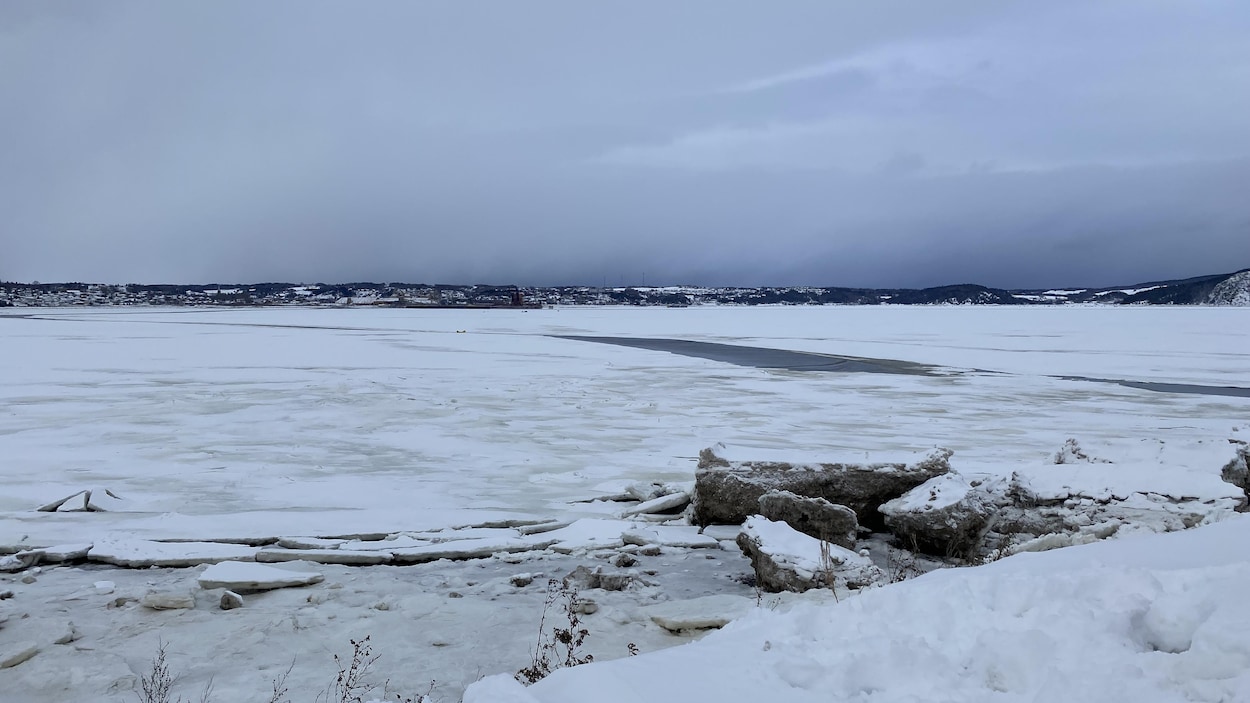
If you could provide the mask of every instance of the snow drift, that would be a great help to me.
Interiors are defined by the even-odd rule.
[[[506,675],[488,678],[468,688],[464,703],[626,703],[655,700],[701,700],[792,703],[869,700],[874,703],[1028,701],[1169,703],[1175,701],[1228,702],[1250,700],[1250,606],[1243,593],[1250,578],[1250,518],[1238,516],[1217,524],[1183,532],[1123,539],[1039,554],[1021,554],[984,567],[937,571],[904,583],[875,589],[835,605],[800,605],[782,614],[763,607],[699,642],[643,656],[563,670],[526,689]]]

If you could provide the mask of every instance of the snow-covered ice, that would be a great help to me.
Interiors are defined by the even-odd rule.
[[[0,497],[0,545],[70,543],[110,534],[166,539],[329,537],[418,531],[580,511],[586,517],[611,505],[579,504],[607,481],[688,482],[691,456],[717,442],[814,457],[921,452],[938,445],[953,448],[962,471],[978,461],[1005,466],[1050,455],[1070,435],[1123,450],[1139,443],[1221,442],[1246,415],[1244,399],[1170,394],[1053,378],[1065,375],[1220,385],[1245,384],[1247,336],[1243,310],[1233,308],[831,308],[591,309],[512,311],[332,310],[41,310],[42,319],[6,319],[0,392],[6,489]],[[550,338],[551,333],[665,336],[907,360],[998,372],[924,376],[767,371],[643,350]],[[123,506],[108,513],[37,515],[31,509],[88,487],[113,489]]]
[[[779,598],[695,646],[661,650],[699,636],[669,634],[642,607],[723,594],[755,600],[740,578],[751,570],[737,552],[669,546],[654,552],[619,543],[626,532],[655,532],[651,543],[688,543],[678,528],[620,517],[636,505],[610,500],[639,487],[689,485],[699,449],[719,443],[805,459],[909,456],[948,446],[959,474],[1009,478],[1019,470],[1033,491],[1092,499],[1131,493],[1145,503],[1166,490],[1220,503],[1231,489],[1216,482],[1233,438],[1250,436],[1250,398],[1169,393],[1059,378],[1063,376],[1218,386],[1247,386],[1250,328],[1243,308],[1069,307],[1053,308],[615,308],[528,310],[261,309],[231,310],[109,309],[39,310],[32,319],[0,316],[0,554],[91,544],[94,556],[137,564],[237,560],[289,548],[332,561],[332,552],[406,554],[413,560],[478,555],[481,561],[392,566],[315,565],[325,583],[245,597],[243,606],[224,612],[201,591],[192,610],[156,612],[136,605],[147,592],[195,592],[201,567],[128,570],[89,564],[0,576],[2,643],[36,641],[37,654],[0,673],[0,688],[33,703],[133,700],[133,686],[163,639],[190,695],[211,676],[222,700],[258,699],[297,655],[293,698],[310,698],[327,683],[318,678],[350,639],[372,634],[386,676],[410,694],[437,677],[439,698],[454,701],[469,682],[526,664],[546,581],[634,550],[636,588],[591,594],[600,610],[586,617],[597,662],[518,692],[488,678],[475,688],[520,700],[797,699],[821,690],[888,703],[913,694],[925,700],[989,700],[995,685],[1001,700],[1238,700],[1246,616],[1224,600],[1246,569],[1240,518],[1161,538],[1128,535],[1114,543],[1010,557],[989,567],[934,574],[831,604]],[[752,368],[640,349],[560,339],[549,335],[673,338],[907,361],[944,367],[936,375],[826,374]],[[37,508],[88,489],[109,499],[102,512],[39,512]],[[1070,436],[1108,464],[1047,464]],[[1065,654],[1087,642],[1107,660],[1105,675]],[[1086,688],[1054,694],[1048,683],[1069,676]],[[71,619],[81,637],[69,645],[52,645]],[[703,539],[732,541],[737,529],[711,528]],[[743,682],[753,676],[772,685],[767,695]],[[645,654],[617,664],[631,641]],[[1113,675],[1133,679],[1120,690],[1103,686]],[[710,684],[698,672],[733,670]],[[1068,553],[1110,560],[1104,569]],[[522,572],[535,580],[522,588],[509,581]],[[1115,565],[1131,550],[1141,562]],[[960,617],[984,627],[956,629]]]

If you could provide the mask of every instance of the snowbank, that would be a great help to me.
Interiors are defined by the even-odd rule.
[[[926,702],[1033,701],[1168,703],[1175,701],[1250,701],[1250,603],[1243,594],[1250,579],[1250,518],[1238,515],[1223,522],[1185,532],[1129,538],[1041,554],[1018,555],[984,567],[938,571],[904,583],[875,589],[835,605],[801,605],[783,614],[762,608],[699,642],[643,656],[563,670],[525,690],[503,675],[469,687],[464,702],[511,701],[518,703],[621,703],[652,700],[701,700],[790,703],[823,701]]]

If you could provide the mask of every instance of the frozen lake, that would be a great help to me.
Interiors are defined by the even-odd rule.
[[[632,481],[691,481],[698,450],[718,442],[813,458],[892,454],[949,446],[956,470],[1004,473],[1044,465],[1069,436],[1137,481],[1176,468],[1212,475],[1230,456],[1229,438],[1250,435],[1250,398],[1161,392],[1065,377],[1244,388],[1250,367],[1250,310],[1186,308],[589,308],[542,310],[249,309],[245,310],[97,309],[13,311],[0,315],[0,547],[101,542],[107,537],[233,539],[406,532],[517,519],[615,517],[621,504],[586,499],[613,494]],[[183,693],[195,699],[211,679],[220,700],[264,700],[273,680],[293,665],[291,700],[313,700],[349,639],[369,635],[384,659],[377,675],[410,694],[438,681],[435,700],[453,700],[483,676],[526,665],[547,579],[616,555],[615,551],[549,551],[413,566],[312,566],[327,579],[317,587],[245,595],[246,607],[224,611],[194,582],[202,568],[115,569],[92,563],[0,578],[15,595],[0,607],[0,649],[25,639],[42,647],[34,659],[0,673],[0,685],[33,703],[73,700],[129,701],[162,640]],[[637,558],[640,583],[626,591],[597,591],[588,650],[600,661],[625,657],[630,643],[649,654],[701,636],[669,633],[652,623],[645,608],[712,594],[752,602],[747,559],[727,540],[720,549],[667,549]],[[41,513],[34,508],[85,488],[108,488],[123,498],[104,513]],[[194,594],[195,609],[156,612],[133,602],[152,590]],[[955,595],[921,597],[924,612],[941,613]],[[72,622],[82,639],[65,646],[49,643]],[[875,624],[886,644],[907,636]],[[530,587],[513,586],[517,574],[534,575]],[[105,594],[92,585],[100,578],[116,582]],[[996,616],[1015,624],[1018,612]]]
[[[1250,420],[1250,399],[1168,393],[1056,377],[1075,376],[1161,383],[1244,386],[1250,381],[1250,311],[1235,308],[1049,307],[776,307],[768,308],[584,308],[537,310],[265,309],[230,310],[120,309],[28,310],[0,317],[4,362],[0,369],[1,544],[73,542],[115,532],[161,538],[209,538],[400,531],[522,517],[594,513],[602,508],[576,501],[615,491],[630,480],[690,481],[698,450],[715,442],[829,454],[953,448],[955,466],[1010,470],[1012,463],[1040,461],[1069,437],[1117,448],[1120,458],[1153,458],[1168,447],[1222,441]],[[756,368],[650,349],[586,342],[559,336],[674,339],[911,362],[939,367],[929,374],[838,373]],[[36,514],[32,508],[83,488],[108,487],[126,500],[125,511],[100,514]]]

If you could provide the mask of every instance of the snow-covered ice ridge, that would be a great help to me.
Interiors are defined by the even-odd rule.
[[[1113,668],[1181,661],[1149,681],[1168,694],[1139,700],[1238,700],[1241,612],[1226,605],[1220,579],[1243,579],[1244,524],[1238,516],[1181,533],[1182,543],[1118,530],[1115,542],[1004,559],[988,567],[933,574],[835,603],[821,592],[764,599],[759,613],[732,530],[654,523],[636,509],[681,491],[611,501],[637,485],[680,488],[692,480],[697,450],[720,442],[815,462],[830,456],[872,458],[949,446],[958,475],[1027,476],[1031,493],[1062,504],[1132,497],[1186,492],[1192,472],[1215,481],[1235,439],[1246,439],[1250,399],[1171,394],[1063,380],[1062,375],[1217,385],[1244,384],[1250,332],[1237,308],[824,308],[565,309],[520,311],[322,310],[48,310],[38,319],[3,319],[5,364],[0,366],[0,544],[10,553],[45,547],[41,563],[0,579],[0,657],[34,655],[0,672],[0,686],[28,701],[133,700],[133,686],[163,638],[190,697],[212,675],[221,700],[265,699],[271,681],[297,656],[298,700],[316,695],[331,658],[351,639],[371,634],[397,690],[419,692],[435,677],[448,701],[481,676],[525,666],[547,580],[585,566],[632,571],[637,578],[625,591],[590,589],[599,611],[585,616],[597,664],[570,670],[522,692],[491,679],[469,694],[479,700],[587,700],[582,681],[626,700],[665,699],[649,686],[694,687],[714,659],[757,658],[752,673],[799,701],[833,689],[848,699],[905,700],[902,671],[853,653],[853,638],[915,667],[925,691],[950,689],[950,700],[1093,700],[1095,672],[1037,653],[1087,640]],[[552,335],[667,337],[906,361],[965,370],[937,375],[815,374],[747,368],[638,349],[571,342]],[[982,583],[1012,565],[1134,544],[1161,560],[1111,572],[1062,560],[1038,562],[1051,576]],[[221,560],[322,577],[308,586],[240,594],[244,606],[225,610],[221,584],[251,583],[274,573],[228,574],[233,580],[197,580]],[[1202,671],[1164,624],[1133,624],[1169,598],[1209,618],[1195,624],[1189,648],[1207,661],[1219,641],[1218,665]],[[646,608],[664,604],[693,624],[735,617],[750,614],[702,646],[658,651],[699,637],[670,634]],[[97,564],[57,566],[93,553],[97,558],[196,557],[197,566],[126,569]],[[921,603],[953,603],[932,619],[879,619],[878,609],[913,596]],[[1085,453],[1114,463],[1053,464],[1067,437],[1078,437]],[[1227,562],[1188,562],[1193,581],[1172,581],[1170,561],[1193,553],[1224,554]],[[978,627],[955,629],[949,657],[933,646],[961,615]],[[1068,697],[1041,686],[1066,676],[1088,687]],[[631,689],[614,667],[646,665],[646,681]],[[717,649],[762,619],[769,634]],[[439,560],[395,566],[399,553]],[[1051,600],[1074,608],[1071,618],[1046,610]],[[65,512],[36,510],[74,494]],[[448,561],[448,548],[489,558]],[[631,641],[645,654],[617,665]],[[575,526],[587,542],[558,538]],[[762,693],[745,685],[727,701]],[[637,560],[631,568],[614,566],[621,553]],[[1031,612],[1018,630],[1008,613]],[[798,642],[817,643],[804,660]],[[91,501],[103,510],[69,512]]]

